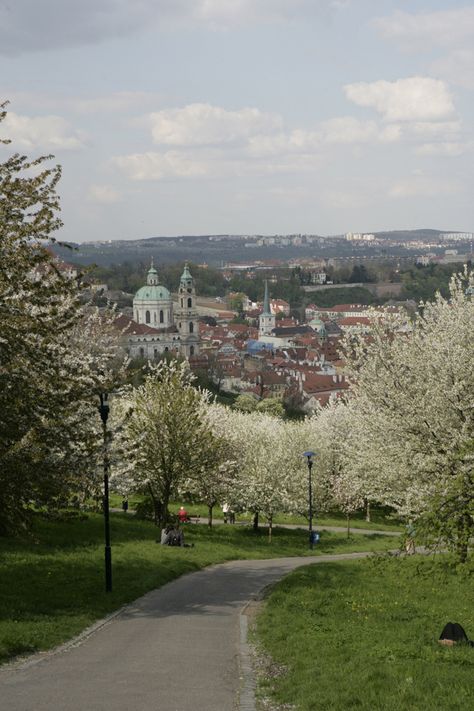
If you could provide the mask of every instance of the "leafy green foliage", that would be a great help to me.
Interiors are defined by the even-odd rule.
[[[94,265],[87,270],[90,277],[100,283],[106,283],[111,290],[120,290],[133,294],[144,284],[149,266],[149,262],[140,261],[134,262],[127,261],[120,264],[113,264],[107,267]],[[225,283],[221,271],[210,267],[206,268],[194,264],[190,264],[196,286],[197,293],[201,296],[223,296],[225,292]],[[176,291],[183,269],[183,262],[170,265],[158,264],[160,282],[172,292]]]
[[[408,270],[400,272],[400,276],[403,286],[401,298],[406,299],[412,299],[418,302],[422,301],[433,300],[438,290],[444,298],[449,295],[449,283],[453,274],[460,270],[461,264],[444,265],[432,263],[426,266],[416,265]]]
[[[377,303],[377,299],[373,294],[363,287],[337,287],[339,288],[325,289],[320,291],[312,292],[305,299],[321,307],[332,307],[338,304],[357,303],[367,305],[372,305]]]

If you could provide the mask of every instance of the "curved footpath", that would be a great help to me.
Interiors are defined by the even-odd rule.
[[[13,711],[192,711],[198,708],[207,711],[250,711],[254,709],[253,682],[247,647],[245,607],[248,602],[257,598],[264,588],[299,566],[369,556],[369,552],[337,555],[323,555],[316,558],[293,558],[235,561],[213,566],[181,577],[147,594],[108,618],[98,623],[71,642],[49,653],[38,654],[22,662],[0,668],[0,707]]]

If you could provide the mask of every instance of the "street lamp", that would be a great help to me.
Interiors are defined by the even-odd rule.
[[[314,546],[313,529],[313,518],[312,495],[312,475],[313,457],[316,453],[312,451],[307,451],[302,454],[307,459],[308,473],[308,489],[309,511],[309,546],[312,551]]]
[[[100,402],[98,409],[102,421],[103,429],[103,460],[104,482],[104,493],[103,502],[105,533],[105,586],[106,592],[112,592],[112,566],[110,536],[109,503],[109,482],[108,478],[109,464],[108,452],[107,429],[107,424],[110,408],[108,402],[108,394],[104,392],[99,394]]]

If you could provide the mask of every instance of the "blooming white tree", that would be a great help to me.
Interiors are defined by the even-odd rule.
[[[186,478],[180,488],[180,494],[185,498],[189,498],[204,503],[208,508],[208,525],[212,528],[213,509],[219,502],[223,503],[229,499],[234,483],[239,454],[236,445],[235,439],[230,435],[228,414],[230,409],[215,403],[209,403],[202,411],[202,420],[208,428],[212,435],[210,442],[212,446],[207,450],[210,456],[202,458],[199,472]]]
[[[234,449],[237,453],[237,468],[235,481],[227,499],[233,508],[250,511],[254,514],[255,527],[258,527],[258,518],[260,514],[269,522],[269,536],[271,540],[273,519],[276,512],[293,510],[295,503],[295,494],[301,474],[301,457],[295,455],[295,439],[293,435],[296,430],[296,424],[284,421],[279,418],[257,412],[247,413],[229,410],[227,416],[227,425],[234,443]]]
[[[56,190],[61,174],[60,166],[47,167],[48,156],[32,160],[15,152],[0,164],[0,510],[0,533],[10,533],[27,523],[32,504],[44,506],[61,505],[72,490],[80,486],[80,475],[87,460],[82,456],[94,439],[94,430],[91,400],[98,390],[108,385],[106,376],[111,354],[103,352],[98,342],[90,338],[88,317],[80,309],[77,281],[63,276],[57,269],[54,259],[45,246],[62,224],[59,218],[59,200]],[[6,117],[4,105],[0,110],[0,122]],[[84,417],[84,408],[88,408],[91,418]],[[77,348],[78,343],[84,344],[81,350]]]
[[[314,492],[316,510],[325,511],[336,508],[346,514],[348,531],[349,533],[350,516],[363,506],[364,499],[367,495],[367,485],[361,471],[352,466],[352,462],[344,455],[347,440],[350,436],[352,412],[352,403],[339,400],[323,408],[319,408],[315,414],[306,420],[304,427],[307,433],[307,441],[312,443],[316,450],[314,468]]]
[[[122,408],[122,422],[117,440],[117,446],[128,464],[126,468],[128,478],[133,480],[133,488],[148,492],[153,502],[156,524],[162,527],[169,518],[168,505],[171,497],[183,490],[189,491],[191,482],[196,482],[194,490],[210,496],[210,477],[221,473],[226,460],[227,450],[224,442],[213,430],[209,415],[209,394],[198,390],[192,386],[192,375],[186,362],[162,361],[151,368],[151,373],[142,385],[135,389],[130,388],[116,406]]]
[[[469,542],[474,532],[474,486],[471,464],[471,446],[474,436],[474,338],[474,301],[464,292],[473,275],[465,274],[452,277],[449,296],[448,300],[438,295],[432,303],[423,304],[421,311],[409,329],[402,315],[374,320],[371,340],[358,339],[349,344],[348,357],[355,398],[350,437],[347,442],[345,456],[359,472],[365,472],[366,482],[374,498],[393,507],[401,514],[418,520],[419,530],[452,546],[461,562],[467,559]]]

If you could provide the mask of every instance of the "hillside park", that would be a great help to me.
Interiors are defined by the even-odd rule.
[[[449,295],[421,305],[416,316],[374,314],[370,339],[356,338],[345,343],[345,363],[351,394],[301,421],[223,407],[195,386],[186,363],[159,361],[137,385],[113,328],[115,313],[81,305],[76,281],[65,279],[55,268],[45,244],[61,226],[56,188],[61,168],[15,154],[1,164],[2,228],[0,391],[0,549],[2,553],[0,640],[0,699],[12,711],[91,708],[98,711],[158,707],[164,711],[200,707],[212,711],[254,707],[253,678],[257,673],[261,709],[466,709],[473,691],[474,650],[468,645],[441,646],[437,639],[446,622],[458,622],[474,637],[472,540],[474,536],[473,274],[466,270],[452,278]],[[248,525],[186,525],[187,549],[159,545],[160,531],[183,502],[210,518],[225,501]],[[115,495],[146,497],[146,518],[111,511],[112,586],[104,591],[104,481]],[[404,537],[384,535],[394,530],[410,536],[428,555],[405,555]],[[110,416],[106,426],[97,413],[100,395],[110,394]],[[312,515],[321,540],[312,548],[307,544]],[[313,470],[308,470],[303,452],[314,451]],[[366,524],[369,509],[383,519]],[[303,529],[279,526],[281,522],[302,524]],[[256,652],[251,656],[247,626]],[[325,531],[332,522],[342,530]],[[358,533],[355,524],[372,532]]]

